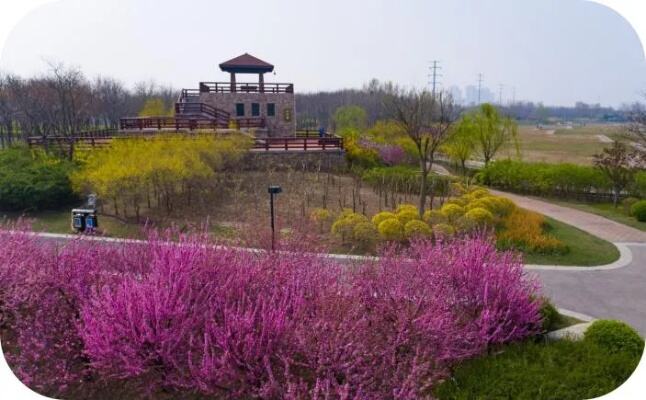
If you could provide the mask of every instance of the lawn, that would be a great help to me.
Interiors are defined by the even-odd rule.
[[[610,351],[586,340],[580,341],[561,340],[552,342],[537,342],[531,341],[509,345],[487,355],[465,362],[457,367],[451,377],[433,391],[438,399],[500,399],[539,400],[543,399],[576,400],[599,397],[612,391],[628,379],[638,365],[640,357],[633,354]]]
[[[620,255],[618,249],[611,243],[589,234],[572,226],[550,218],[546,216],[546,231],[564,243],[569,247],[569,252],[564,255],[536,254],[527,254],[524,258],[525,262],[529,264],[549,265],[580,266],[588,266],[603,265],[611,263],[617,260]]]
[[[522,159],[529,162],[544,162],[555,163],[566,162],[587,165],[591,165],[593,155],[601,152],[608,144],[601,141],[597,135],[604,135],[613,140],[620,132],[621,127],[614,125],[598,125],[575,127],[571,129],[561,128],[551,128],[539,129],[534,126],[523,125],[519,127],[520,150]],[[508,145],[497,158],[504,158],[508,156],[515,157],[515,152],[512,145]]]
[[[633,227],[642,231],[646,231],[646,222],[639,222],[633,217],[628,215],[620,204],[616,209],[612,203],[583,203],[569,200],[567,201],[552,199],[547,199],[547,200],[556,204],[577,209],[586,212],[598,215],[625,225]]]

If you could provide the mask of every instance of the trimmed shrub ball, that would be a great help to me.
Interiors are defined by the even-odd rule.
[[[411,220],[406,223],[404,227],[404,230],[406,238],[409,239],[428,237],[432,235],[432,230],[430,226],[424,222],[420,220],[414,219],[416,220]]]
[[[381,212],[374,215],[371,220],[374,225],[378,227],[380,223],[388,219],[397,218],[396,214],[392,213],[393,212],[383,211],[385,212]]]
[[[646,200],[642,200],[638,202],[637,202],[631,206],[631,213],[638,221],[642,222],[646,222]]]
[[[381,236],[386,240],[399,241],[403,240],[404,236],[404,227],[399,220],[395,218],[391,218],[383,221],[378,225],[378,230]]]
[[[604,348],[612,352],[626,352],[638,356],[642,355],[644,348],[644,339],[639,335],[635,329],[623,322],[614,320],[598,320],[593,323],[586,331],[584,335],[585,340],[591,341]]]

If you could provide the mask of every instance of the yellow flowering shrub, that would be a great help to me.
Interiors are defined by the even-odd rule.
[[[395,211],[397,214],[405,211],[414,212],[418,212],[418,207],[412,204],[405,203],[403,204],[398,205]]]
[[[331,228],[332,234],[341,239],[342,242],[344,243],[349,239],[353,238],[354,229],[357,224],[366,222],[370,223],[367,217],[361,214],[352,212],[352,211],[345,210],[334,223]]]
[[[423,220],[430,225],[433,225],[447,222],[447,218],[446,217],[441,211],[437,210],[426,210],[423,216]]]
[[[391,212],[385,211],[374,215],[371,220],[374,225],[377,226],[383,221],[387,219],[396,218],[397,218],[396,214],[395,214]]]
[[[373,224],[373,223],[365,221],[366,222],[360,222],[355,225],[353,229],[353,235],[354,243],[364,250],[371,249],[379,239],[377,230]]]
[[[484,208],[473,208],[464,214],[464,218],[471,223],[479,227],[492,225],[494,221],[494,217],[491,212]]]
[[[411,239],[429,237],[432,235],[432,230],[430,226],[424,222],[418,219],[408,221],[404,226],[405,237],[410,240]]]
[[[403,224],[401,225],[405,225],[410,221],[415,220],[419,220],[420,218],[419,213],[416,208],[415,210],[409,209],[402,209],[404,210],[398,212],[396,215],[397,219]]]
[[[390,218],[392,219],[387,219],[381,222],[378,227],[378,231],[382,238],[386,240],[400,241],[404,239],[404,227],[400,221],[396,218]]]
[[[521,251],[545,254],[564,254],[569,251],[568,247],[559,240],[548,234],[544,233],[544,229],[545,219],[543,215],[527,210],[516,208],[511,214],[504,219],[504,229],[497,236],[497,243],[499,248],[504,249],[516,249]]]
[[[444,237],[449,237],[455,234],[456,232],[455,228],[452,226],[448,224],[444,223],[440,223],[432,226],[432,229],[435,236],[443,238]]]
[[[449,222],[454,222],[465,213],[465,208],[456,204],[448,203],[450,204],[445,204],[441,207],[440,212],[447,218]]]

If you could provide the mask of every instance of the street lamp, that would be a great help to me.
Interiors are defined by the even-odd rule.
[[[268,192],[270,195],[270,203],[271,225],[272,236],[271,239],[271,250],[274,251],[275,247],[275,226],[274,219],[275,221],[274,212],[274,195],[278,194],[282,192],[282,188],[277,185],[270,185],[268,188]]]

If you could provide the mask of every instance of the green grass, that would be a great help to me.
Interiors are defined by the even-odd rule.
[[[550,265],[577,266],[588,266],[603,265],[611,263],[619,259],[620,254],[618,250],[613,244],[609,242],[589,234],[572,226],[550,218],[546,216],[546,232],[552,235],[567,245],[569,249],[568,253],[563,255],[545,254],[525,254],[524,261],[529,264]]]
[[[584,203],[573,201],[566,201],[550,199],[546,199],[549,201],[556,204],[577,209],[586,212],[598,215],[625,225],[633,227],[642,231],[646,231],[646,222],[639,222],[633,217],[628,215],[622,206],[620,205],[616,208],[610,203]]]
[[[559,128],[549,128],[540,130],[533,126],[519,126],[519,138],[522,161],[557,163],[566,162],[591,166],[594,154],[600,153],[608,144],[600,141],[597,135],[605,135],[614,139],[622,129],[614,125],[592,124],[571,129]],[[515,157],[515,149],[510,145],[506,145],[496,158]]]
[[[491,400],[498,399],[539,400],[543,399],[576,400],[599,397],[612,391],[622,384],[633,373],[639,362],[640,357],[626,352],[611,352],[588,340],[576,341],[560,340],[551,342],[536,342],[530,341],[509,345],[496,352],[465,362],[457,367],[450,378],[435,388],[434,393],[438,399],[444,400],[453,399],[484,399]]]
[[[15,212],[4,212],[0,211],[0,220],[8,220],[13,221],[21,217],[32,223],[32,228],[36,231],[44,231],[54,233],[62,233],[67,234],[72,232],[70,225],[71,219],[70,213],[71,209],[64,209],[62,210],[44,211],[34,212],[23,214]],[[99,215],[99,226],[101,231],[107,236],[123,238],[138,238],[142,237],[141,227],[134,224],[125,223],[115,218],[103,215]]]
[[[32,230],[67,234],[72,232],[70,225],[70,209],[62,209],[64,210],[45,211],[35,212],[24,214],[13,212],[6,212],[0,211],[0,222],[3,220],[14,221],[21,217],[31,222]],[[144,226],[131,222],[126,223],[119,219],[110,216],[99,214],[98,218],[99,222],[100,231],[103,235],[118,238],[134,238],[139,239],[144,238]],[[211,223],[209,226],[209,232],[214,238],[225,239],[235,238],[237,234],[237,230],[233,227]],[[196,224],[183,224],[178,221],[173,221],[179,229],[193,227],[200,227]]]

